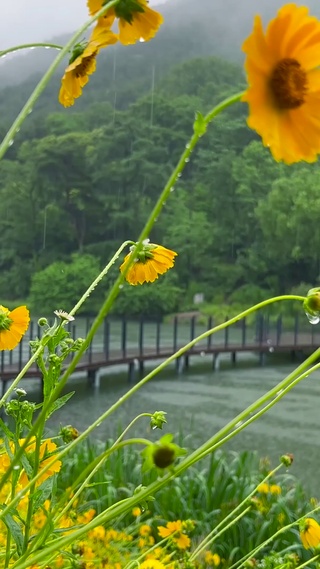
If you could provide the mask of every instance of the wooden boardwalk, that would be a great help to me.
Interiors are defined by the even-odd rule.
[[[145,361],[165,359],[175,354],[177,350],[206,330],[211,329],[214,324],[211,317],[206,323],[198,322],[197,315],[191,315],[189,319],[180,320],[177,316],[169,325],[160,321],[152,322],[142,319],[138,321],[116,320],[106,320],[104,326],[97,335],[80,362],[76,366],[76,372],[86,372],[90,383],[94,383],[98,371],[111,366],[128,365],[128,380],[133,380],[137,367],[142,374]],[[279,316],[275,322],[267,315],[259,314],[255,322],[248,325],[245,319],[238,322],[236,326],[230,327],[199,342],[182,357],[176,359],[177,370],[188,366],[190,357],[212,354],[214,368],[218,367],[220,354],[230,353],[232,362],[236,363],[237,353],[244,352],[257,354],[262,365],[267,354],[282,353],[289,353],[293,356],[299,352],[303,354],[311,353],[320,343],[320,328],[311,325],[299,315],[292,317],[291,322]],[[29,341],[40,335],[41,330],[32,322],[27,334],[14,352],[2,352],[0,362],[0,377],[3,393],[7,382],[13,380],[30,357]],[[70,333],[73,338],[84,337],[90,326],[92,319],[86,318],[70,325]],[[38,367],[34,365],[26,372],[25,377],[41,379],[42,375]]]

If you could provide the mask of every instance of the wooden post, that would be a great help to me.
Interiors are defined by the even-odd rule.
[[[224,341],[225,339],[224,346],[227,347],[228,347],[229,339],[229,327],[226,327],[225,330],[225,334]],[[227,322],[229,320],[228,316],[226,316],[225,321]]]
[[[279,346],[281,341],[282,327],[282,315],[279,315],[278,319],[277,320],[276,340],[277,347],[278,346]]]
[[[213,320],[211,315],[208,319],[207,330],[210,330],[213,326]],[[207,348],[209,351],[212,345],[212,333],[207,339]]]
[[[299,314],[297,313],[295,314],[294,329],[294,345],[296,346],[298,341],[298,337],[299,323]]]
[[[261,366],[264,366],[265,365],[266,355],[264,352],[260,351],[259,354],[259,362]]]
[[[190,341],[192,341],[195,337],[195,320],[196,320],[195,316],[192,316],[190,323]]]
[[[135,378],[135,363],[133,360],[129,362],[128,371],[128,381],[129,383],[133,383]]]
[[[139,371],[141,377],[144,373],[144,360],[140,359],[142,360],[139,360]]]
[[[185,355],[184,358],[184,368],[187,369],[189,368],[189,355]]]
[[[231,357],[232,365],[235,366],[236,364],[236,352],[234,351],[235,352],[231,352]]]
[[[97,370],[95,369],[88,369],[87,374],[87,383],[90,388],[94,387],[95,386],[96,378],[96,374]]]
[[[173,350],[174,352],[177,351],[178,332],[178,320],[177,316],[174,317],[173,330]]]
[[[213,358],[213,368],[215,371],[219,371],[220,369],[220,354],[218,353],[214,353]]]
[[[242,321],[242,346],[245,347],[246,343],[246,316]]]
[[[156,350],[157,356],[160,352],[160,343],[161,325],[161,321],[159,320],[157,321],[156,334]]]
[[[181,357],[177,358],[176,359],[176,370],[178,374],[182,373],[184,366],[184,359]]]
[[[123,317],[122,322],[121,340],[122,356],[124,359],[126,356],[126,347],[127,329],[127,322],[125,318],[126,317]]]
[[[110,323],[107,318],[105,318],[104,323],[103,341],[104,347],[104,351],[105,357],[108,362],[109,358],[110,340]]]
[[[139,354],[142,358],[143,354],[143,348],[144,330],[144,322],[142,317],[140,318],[139,327]]]

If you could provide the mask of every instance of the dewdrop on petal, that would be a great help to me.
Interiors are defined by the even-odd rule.
[[[320,320],[320,287],[316,288],[313,288],[309,290],[305,299],[303,303],[303,307],[306,315],[308,319],[311,324],[318,324]]]

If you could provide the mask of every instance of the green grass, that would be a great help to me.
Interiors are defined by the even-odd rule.
[[[269,469],[268,463],[261,461],[255,452],[227,453],[218,451],[195,467],[191,468],[156,494],[155,501],[149,503],[149,511],[144,513],[143,519],[148,519],[154,526],[175,519],[192,519],[196,521],[195,540],[199,540],[206,535],[237,506],[264,477]],[[281,485],[282,492],[280,496],[268,494],[263,498],[266,511],[262,513],[254,507],[239,523],[226,531],[222,540],[217,543],[215,549],[229,563],[240,558],[273,534],[281,527],[295,520],[310,509],[307,496],[298,481],[289,474],[278,474],[272,482]],[[141,461],[139,453],[130,447],[114,453],[103,467],[94,477],[92,486],[85,491],[84,501],[99,512],[117,501],[133,494],[135,488],[140,484],[147,485],[157,476],[153,473],[141,474]],[[104,448],[88,443],[65,461],[58,479],[58,486],[61,492],[68,487],[84,469]],[[294,550],[304,559],[305,553],[300,543],[297,528],[293,528],[279,536],[273,544],[260,553],[262,557],[272,551]],[[117,520],[113,527],[121,528],[133,520],[129,513],[125,518]],[[111,440],[106,446],[110,446]]]

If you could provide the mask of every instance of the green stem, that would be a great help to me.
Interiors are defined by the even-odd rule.
[[[109,449],[108,449],[100,456],[99,460],[95,459],[92,465],[92,463],[86,468],[84,472],[80,474],[76,481],[71,485],[71,490],[78,485],[83,478],[85,479],[79,488],[71,499],[66,505],[64,509],[60,512],[55,521],[56,522],[60,520],[70,508],[74,502],[85,488],[90,480],[106,460],[111,455],[114,450],[119,450],[122,439],[132,426],[141,418],[146,416],[150,417],[153,416],[149,413],[143,413],[134,418]],[[87,477],[87,472],[89,473]]]
[[[248,554],[247,554],[241,559],[237,561],[228,568],[231,569],[235,569],[236,566],[239,569],[244,565],[247,559],[253,557],[262,549],[271,542],[282,533],[286,531],[294,526],[298,525],[301,521],[310,516],[316,512],[320,510],[320,505],[311,511],[305,514],[293,522],[281,528],[270,537],[260,544],[253,550]],[[309,560],[308,564],[311,561]]]
[[[29,44],[23,44],[9,48],[5,50],[0,51],[0,58],[6,56],[7,54],[16,52],[20,50],[38,48],[38,47],[51,48],[61,50],[63,50],[63,46],[58,45],[49,43],[33,43]]]
[[[226,522],[234,516],[255,494],[259,486],[264,483],[268,481],[279,469],[283,467],[283,464],[281,463],[272,471],[268,473],[266,477],[257,485],[241,503],[220,522],[200,543],[195,549],[192,553],[190,557],[190,562],[194,560],[200,553],[214,541],[224,533],[230,526],[230,524],[225,526]],[[223,525],[223,529],[221,531],[217,531],[222,527]],[[252,507],[250,506],[245,512]]]
[[[128,240],[123,242],[112,258],[102,271],[98,276],[92,283],[77,303],[69,313],[72,316],[77,312],[84,302],[90,295],[102,279],[108,272],[112,266],[116,261],[124,249],[128,246],[135,243],[132,241]]]
[[[33,355],[25,365],[19,373],[15,379],[9,387],[6,392],[3,396],[0,401],[0,408],[1,408],[15,389],[27,371],[29,370],[33,363],[35,363],[39,356],[42,352],[44,350],[45,344],[43,344],[39,346],[39,347]]]
[[[43,76],[37,85],[22,109],[5,136],[0,146],[0,161],[11,144],[17,132],[28,115],[32,110],[35,103],[47,85],[53,74],[65,56],[78,40],[82,37],[84,33],[90,26],[94,22],[105,13],[108,9],[117,4],[120,0],[112,0],[105,5],[78,30],[61,50],[49,68]]]
[[[50,519],[50,525],[48,529],[50,534],[52,530],[52,525],[57,528],[57,524],[70,508],[73,503],[79,495],[84,485],[87,485],[88,481],[95,474],[97,467],[95,466],[91,471],[92,465],[89,465],[86,470],[90,472],[90,473],[82,485],[81,490],[76,493],[57,517],[53,518],[52,513]],[[115,443],[103,453],[102,459],[99,460],[98,465],[103,462],[115,451],[129,445],[134,445],[138,444],[148,446],[151,444],[149,440],[141,438],[133,438],[120,442],[115,448]],[[33,539],[28,552],[25,547],[29,542],[25,540],[23,551],[24,554],[21,557],[19,561],[23,561],[28,558],[33,549],[42,545],[48,535],[45,531],[45,525],[40,532]],[[32,500],[32,489],[34,489],[37,478],[36,475],[29,484],[27,488],[30,488],[30,494],[28,508],[28,515],[29,513],[29,506]],[[26,527],[29,528],[32,515],[32,508],[31,510],[31,517],[27,516],[27,524],[29,521],[29,526]],[[26,528],[26,534],[29,540],[29,533]],[[42,469],[40,474],[44,474],[44,469]],[[94,462],[98,462],[96,458]],[[11,502],[8,507],[11,507]]]
[[[212,334],[225,328],[251,313],[270,304],[284,300],[296,300],[303,301],[304,297],[293,295],[283,295],[272,299],[268,299],[248,309],[231,319],[207,331],[200,335],[180,349],[153,370],[126,393],[95,421],[75,440],[63,450],[58,453],[53,460],[45,466],[35,479],[36,480],[53,465],[56,460],[59,460],[73,448],[83,440],[108,417],[115,411],[148,381],[173,361],[189,350],[198,342]],[[320,348],[296,369],[297,374],[293,373],[276,387],[258,400],[257,407],[260,407],[264,401],[276,395],[276,393],[288,378],[292,379],[315,360],[320,354]],[[199,455],[194,453],[190,456],[198,457],[215,443],[219,441],[221,437],[217,435],[225,436],[239,421],[239,417],[245,419],[247,415],[246,410],[217,434],[195,452],[199,451]],[[43,407],[42,412],[39,416],[29,434],[24,444],[24,448],[32,435],[36,433],[38,424],[41,420],[42,415],[47,409]],[[4,476],[9,476],[13,467],[14,463],[12,463]],[[20,499],[30,487],[26,486],[19,495]],[[248,408],[248,414],[257,408],[253,405]],[[0,513],[0,520],[7,512],[7,508]],[[3,482],[0,480],[0,490]],[[18,453],[16,460],[20,458]],[[198,459],[194,457],[194,462]],[[11,507],[15,506],[12,502]]]
[[[319,559],[320,555],[320,554],[318,554],[316,555],[310,559],[309,559],[302,564],[298,565],[295,569],[302,569],[312,563],[318,559]]]
[[[36,486],[36,482],[32,482],[30,489],[28,504],[27,513],[25,525],[25,531],[22,549],[22,556],[26,552],[28,547],[32,518],[33,514],[34,500],[34,493]],[[37,432],[36,443],[34,455],[33,478],[38,472],[40,463],[40,452],[41,440],[43,432],[44,424],[44,420],[42,423],[42,429]]]
[[[195,131],[185,148],[176,167],[170,177],[154,207],[137,241],[137,245],[132,252],[128,261],[122,273],[120,273],[101,308],[88,333],[86,340],[73,359],[61,380],[59,384],[60,391],[74,371],[83,354],[108,313],[119,293],[121,286],[130,267],[139,253],[143,240],[147,238],[153,226],[155,221],[161,212],[163,206],[169,197],[174,184],[176,183],[200,137]],[[226,99],[216,106],[212,110],[205,118],[207,124],[223,110],[232,104],[241,99],[243,94],[242,92]]]
[[[140,235],[137,245],[132,252],[125,268],[116,280],[89,331],[85,340],[73,359],[45,405],[43,407],[41,412],[32,429],[28,434],[27,441],[36,432],[37,427],[43,416],[62,390],[70,376],[75,370],[78,363],[109,311],[119,293],[122,284],[127,272],[134,261],[138,253],[143,241],[148,235],[157,217],[160,213],[163,206],[170,194],[172,188],[178,179],[186,164],[192,151],[196,145],[200,137],[199,133],[194,132],[168,182],[164,188],[145,226]],[[226,99],[216,106],[212,110],[205,118],[207,124],[224,109],[235,102],[241,100],[242,92]],[[283,299],[298,299],[303,301],[305,297],[289,296],[277,297]],[[131,395],[148,380],[143,381],[138,384],[135,389],[130,391]],[[103,7],[106,9],[120,0],[114,0]],[[260,306],[266,305],[273,301],[268,300]],[[103,12],[101,9],[96,15],[96,17],[100,16]],[[208,331],[204,337],[214,332]],[[179,351],[173,358],[174,359],[179,356]],[[149,380],[155,374],[147,376]],[[160,372],[161,365],[156,369]],[[168,363],[173,360],[168,359]],[[113,411],[117,408],[113,406]]]
[[[130,569],[136,565],[136,563],[138,568],[140,563],[140,562],[145,556],[159,547],[160,549],[176,532],[172,532],[174,533],[170,535],[161,540],[161,541],[157,542],[151,547],[146,551],[139,556],[138,558],[133,561],[129,561],[123,568],[124,569]]]

